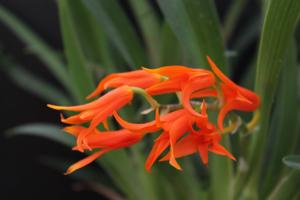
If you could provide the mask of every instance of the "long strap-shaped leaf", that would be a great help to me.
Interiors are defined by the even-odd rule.
[[[56,52],[49,46],[37,35],[21,21],[4,7],[0,5],[0,20],[4,23],[27,45],[31,52],[38,56],[39,59],[46,64],[46,66],[48,69],[66,89],[74,96],[76,92],[68,75],[65,65],[58,56]]]
[[[210,55],[221,68],[222,70],[226,72],[226,64],[224,56],[224,48],[222,38],[220,31],[220,27],[215,8],[213,4],[210,0],[201,0],[197,1],[189,0],[157,0],[159,6],[163,13],[166,20],[169,24],[176,36],[188,58],[189,64],[201,66],[202,67],[207,66],[206,55]]]
[[[126,15],[121,7],[116,0],[82,0],[82,1],[93,15],[94,15],[101,27],[106,33],[109,38],[117,49],[122,55],[127,63],[133,69],[142,65],[147,64],[146,57],[137,33],[134,30]]]
[[[282,82],[279,86],[279,91],[277,95],[273,118],[270,128],[270,135],[272,136],[268,154],[261,176],[264,181],[260,188],[261,188],[260,194],[264,195],[262,198],[264,199],[266,194],[268,194],[274,185],[278,180],[282,171],[282,158],[286,155],[293,153],[295,146],[296,142],[298,141],[299,133],[297,129],[298,125],[298,113],[296,109],[298,104],[297,81],[298,74],[297,67],[297,55],[296,48],[294,44],[295,41],[293,40],[293,44],[289,45],[288,54],[285,61],[287,67],[283,68],[282,72],[282,76],[280,77]]]
[[[67,58],[69,72],[73,80],[73,84],[77,86],[76,87],[78,91],[78,95],[81,101],[94,89],[94,86],[91,74],[87,67],[83,52],[79,42],[78,34],[75,27],[75,22],[73,19],[72,12],[70,8],[72,1],[68,0],[60,0],[58,2],[60,18],[64,47]]]
[[[278,77],[282,69],[288,46],[298,20],[300,13],[300,0],[269,0],[268,2],[264,20],[260,43],[256,73],[255,91],[261,96],[261,104],[260,111],[261,115],[260,130],[253,135],[252,140],[252,144],[250,150],[250,171],[247,176],[250,177],[248,191],[243,190],[243,194],[248,195],[253,198],[255,194],[258,179],[261,172],[261,164],[263,161],[264,150],[267,143],[270,116],[274,95],[279,81]]]
[[[211,0],[201,0],[197,1],[189,0],[157,0],[158,4],[171,28],[175,34],[185,53],[188,59],[188,64],[197,65],[202,67],[207,66],[206,55],[210,56],[213,58],[223,71],[227,72],[226,67],[226,60],[224,54],[224,49],[223,42],[220,31],[220,26],[218,20],[216,10]],[[227,159],[216,157],[212,157],[211,162],[211,191],[210,196],[214,199],[230,199],[230,193],[232,170],[232,163]],[[226,146],[229,146],[228,138],[224,137],[223,141]]]
[[[270,200],[276,200],[299,199],[299,194],[300,174],[300,170],[293,170],[289,172],[289,174],[284,177],[277,185],[270,195],[265,199]]]
[[[132,0],[130,0],[131,6],[135,15],[135,17],[137,20],[142,33],[143,38],[145,41],[148,53],[150,58],[150,62],[149,64],[157,66],[159,63],[159,59],[160,51],[159,47],[160,41],[159,36],[160,24],[159,26],[158,16],[157,16],[155,11],[150,4],[150,1]]]
[[[97,21],[93,15],[80,0],[75,0],[77,1],[72,1],[72,4],[70,4],[70,8],[74,14],[72,15],[73,19],[76,23],[75,22],[75,27],[82,48],[87,61],[92,64],[98,67],[100,65],[102,70],[106,72],[114,72],[115,68],[113,60],[109,50],[110,50],[108,40],[104,32]]]
[[[278,78],[282,68],[286,54],[288,45],[291,38],[300,15],[300,0],[288,0],[284,1],[280,0],[269,0],[263,27],[260,44],[259,51],[256,74],[255,90],[261,96],[261,105],[260,110],[261,116],[260,129],[259,133],[255,134],[253,138],[253,145],[251,157],[253,166],[257,166],[256,161],[262,159],[264,146],[265,146],[268,133],[270,114],[274,96],[279,80]]]

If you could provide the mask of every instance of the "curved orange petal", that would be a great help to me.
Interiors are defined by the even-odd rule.
[[[217,95],[217,91],[214,89],[202,89],[204,90],[199,90],[195,92],[192,93],[191,98],[191,99],[195,98],[210,97],[216,97]]]
[[[218,126],[222,132],[224,130],[223,126],[223,122],[227,113],[235,108],[236,102],[234,101],[230,101],[232,102],[227,102],[221,109],[218,116],[218,121],[217,119]]]
[[[66,126],[68,127],[64,127],[63,130],[64,131],[76,137],[80,134],[80,132],[87,128],[85,128],[81,126]]]
[[[175,78],[177,79],[172,79],[161,82],[154,85],[148,88],[146,88],[146,92],[151,95],[156,95],[170,93],[176,92],[181,90],[181,86],[184,79],[180,78]]]
[[[113,112],[115,113],[113,114],[116,120],[119,124],[121,126],[124,128],[132,131],[151,132],[157,131],[159,129],[156,124],[156,121],[153,121],[141,124],[135,123],[130,123],[121,118],[117,112]]]
[[[258,95],[251,91],[245,88],[240,87],[239,90],[240,93],[251,102],[252,102],[253,106],[255,109],[259,107],[260,103],[260,97]]]
[[[106,150],[102,150],[92,154],[92,155],[89,156],[81,160],[70,166],[64,174],[66,175],[70,174],[79,169],[89,164],[94,161],[94,160],[98,158],[109,151],[111,150],[108,149]]]
[[[144,135],[145,134],[143,134],[139,132],[134,132],[124,129],[120,129],[122,130],[101,132],[98,134],[92,134],[88,135],[85,139],[87,144],[91,147],[94,148],[104,148],[115,149],[127,147],[132,145],[140,141]]]
[[[82,119],[80,118],[80,114],[76,114],[78,115],[74,115],[67,118],[64,118],[62,114],[61,117],[61,122],[68,124],[74,124],[72,125],[81,124],[89,121],[89,119]]]
[[[86,99],[90,99],[95,97],[100,94],[105,90],[104,85],[111,80],[112,80],[117,77],[119,76],[116,74],[110,74],[100,81],[95,90],[86,97]]]
[[[169,145],[169,141],[166,137],[165,139],[157,140],[151,150],[149,154],[145,163],[145,167],[148,172],[151,172],[151,168],[152,166],[158,158]]]
[[[165,122],[171,122],[175,120],[181,116],[184,115],[188,114],[186,113],[188,112],[184,109],[181,109],[174,111],[166,114],[162,116],[161,116],[160,120],[162,123]]]
[[[222,72],[212,60],[209,56],[206,56],[209,64],[213,71],[221,81],[222,81],[231,87],[235,88],[239,87],[232,81],[224,74]]]
[[[185,84],[187,85],[183,88],[182,95],[182,103],[185,108],[192,114],[195,116],[202,117],[204,117],[203,116],[195,111],[192,107],[190,103],[190,100],[193,92],[197,90],[203,89],[209,87],[214,84],[214,80],[213,76],[209,77],[210,76],[196,76],[192,78]]]
[[[208,145],[206,144],[200,144],[202,145],[198,145],[198,152],[201,159],[204,165],[207,165],[208,163]]]
[[[175,158],[175,153],[176,149],[175,148],[175,144],[179,138],[185,134],[188,131],[189,127],[189,119],[187,116],[183,116],[179,118],[173,123],[171,128],[169,132],[170,142],[170,156],[169,163],[174,167],[177,169],[181,170],[181,168],[179,164],[177,162]]]
[[[101,97],[96,100],[86,104],[75,106],[60,106],[48,104],[47,106],[53,109],[58,110],[80,111],[91,109],[98,108],[102,106],[105,106],[113,102],[117,99],[125,99],[130,102],[133,96],[133,93],[130,87],[128,86],[123,86],[118,88],[117,88],[107,93]]]
[[[147,84],[145,84],[150,81],[152,83],[147,83],[152,84],[161,80],[160,76],[157,76],[142,70],[134,70],[136,71],[117,73],[111,74],[102,79],[98,85],[95,91],[94,91],[89,95],[85,98],[89,99],[95,97],[100,94],[101,94],[101,92],[110,87],[119,87],[125,85],[131,86],[142,87]],[[139,79],[139,81],[134,82],[136,81],[135,80]],[[144,80],[144,84],[142,80],[142,78]]]
[[[192,72],[199,70],[200,69],[195,69],[186,67],[184,66],[175,65],[173,66],[166,66],[154,69],[151,69],[143,67],[142,69],[148,73],[159,74],[163,76],[168,76],[166,77],[172,78],[185,75]]]
[[[195,153],[197,150],[197,145],[194,139],[190,134],[182,139],[177,143],[175,145],[175,150],[174,154],[175,158],[179,158],[182,157]],[[161,161],[165,161],[170,159],[170,153],[169,153],[161,159],[159,160]]]
[[[231,159],[234,160],[236,160],[236,158],[221,145],[217,143],[214,143],[208,150],[214,153],[221,155],[225,155]]]

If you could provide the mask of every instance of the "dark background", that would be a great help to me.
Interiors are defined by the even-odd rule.
[[[14,85],[4,73],[0,70],[0,89],[1,95],[0,102],[1,106],[0,139],[0,157],[1,161],[0,170],[0,198],[4,200],[11,199],[54,199],[102,199],[94,192],[85,190],[83,191],[75,191],[73,186],[76,181],[69,177],[62,174],[64,172],[53,169],[40,161],[40,158],[47,156],[60,156],[63,158],[75,158],[79,159],[81,156],[67,148],[51,141],[35,137],[19,136],[7,139],[4,135],[4,131],[15,126],[26,123],[35,122],[50,122],[57,123],[58,116],[56,112],[46,108],[46,102],[37,97],[30,94]],[[30,27],[49,44],[56,49],[62,50],[62,44],[59,27],[59,22],[56,4],[55,0],[0,0],[0,4],[6,7]],[[54,79],[49,74],[41,62],[33,55],[28,53],[23,43],[8,29],[4,25],[0,23],[0,51],[4,54],[13,55],[14,60],[21,64],[29,70],[55,83]],[[245,52],[241,52],[239,59],[241,64],[246,63],[256,49],[256,39],[248,47]],[[229,0],[224,0],[220,1],[216,1],[220,17],[222,20],[230,2]],[[243,25],[243,21],[247,20],[257,6],[251,2],[239,22],[238,27]],[[238,80],[242,71],[236,70],[234,74],[234,79]],[[228,44],[234,42],[234,35],[239,33],[239,29],[236,29]],[[131,14],[125,1],[124,5]]]

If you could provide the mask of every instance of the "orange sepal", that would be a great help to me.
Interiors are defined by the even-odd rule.
[[[182,139],[177,143],[175,145],[175,149],[174,154],[175,158],[179,158],[182,157],[195,153],[197,150],[197,146],[194,137],[193,138],[190,134]],[[159,160],[160,161],[165,161],[170,159],[170,151],[169,153]]]
[[[159,128],[157,127],[156,120],[154,121],[149,122],[141,124],[136,123],[132,123],[128,122],[121,118],[117,112],[113,112],[115,113],[113,114],[116,120],[120,125],[121,126],[126,129],[133,131],[149,132],[153,132],[158,130]]]
[[[220,155],[224,155],[235,161],[236,161],[236,158],[221,145],[217,143],[215,143],[207,149],[209,150],[209,151]]]
[[[166,149],[169,145],[169,141],[168,138],[165,138],[161,139],[157,139],[149,154],[145,163],[145,167],[148,172],[152,172],[151,171],[152,166],[158,158]],[[163,133],[162,135],[167,135],[167,133]]]
[[[79,169],[89,164],[101,156],[111,150],[107,149],[106,150],[102,150],[92,154],[92,155],[89,156],[81,160],[70,166],[64,174],[65,175],[66,175],[70,174]]]
[[[124,86],[117,88],[107,93],[101,97],[100,97],[96,100],[86,104],[75,106],[60,106],[49,104],[47,104],[47,106],[53,109],[58,110],[80,111],[98,108],[109,104],[117,99],[123,99],[128,101],[132,101],[131,100],[133,96],[133,93],[131,88],[127,86]]]

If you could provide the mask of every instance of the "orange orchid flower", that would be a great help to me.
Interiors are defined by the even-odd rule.
[[[62,122],[70,124],[81,124],[86,122],[90,122],[89,128],[84,131],[78,136],[77,141],[77,145],[79,149],[83,150],[82,145],[83,139],[89,134],[101,123],[105,122],[107,118],[113,114],[117,110],[121,108],[127,104],[132,100],[133,96],[133,92],[131,88],[127,86],[122,86],[111,91],[94,101],[83,105],[73,106],[62,106],[52,105],[48,104],[48,107],[58,110],[79,111],[80,113],[76,115],[70,117],[66,119],[62,118]]]
[[[185,156],[198,152],[202,161],[206,166],[208,163],[208,153],[209,151],[220,155],[224,155],[234,160],[236,160],[223,146],[218,143],[221,141],[221,136],[217,131],[214,125],[208,121],[206,110],[207,108],[204,101],[201,106],[201,114],[206,117],[199,121],[199,118],[196,122],[199,129],[200,130],[196,131],[192,128],[190,130],[190,134],[185,137],[175,144],[175,148],[174,155],[175,158],[179,158]],[[164,161],[172,159],[172,152],[170,152],[159,161]]]
[[[78,113],[65,119],[61,114],[61,121],[72,126],[67,126],[64,130],[74,136],[77,140],[74,149],[82,152],[85,150],[96,150],[96,152],[82,160],[74,164],[67,170],[66,174],[72,173],[76,170],[85,166],[106,153],[110,151],[131,146],[137,143],[147,134],[162,131],[156,139],[147,159],[145,165],[146,170],[151,171],[151,167],[166,150],[170,150],[160,161],[168,160],[170,165],[180,170],[182,170],[176,159],[193,153],[198,152],[203,163],[208,165],[208,152],[212,152],[220,155],[226,156],[234,160],[236,159],[220,144],[221,138],[220,131],[223,131],[223,121],[227,113],[232,110],[253,111],[259,106],[260,100],[258,96],[251,91],[237,85],[228,78],[222,73],[211,59],[207,57],[209,63],[213,72],[203,69],[195,69],[182,66],[167,66],[154,69],[143,68],[132,72],[117,73],[106,76],[98,85],[96,89],[87,98],[93,98],[109,88],[113,89],[92,102],[86,104],[74,106],[60,106],[48,104],[48,107],[58,110],[74,111]],[[155,120],[141,124],[127,122],[119,116],[118,110],[131,102],[134,94],[141,94],[156,111]],[[175,110],[162,116],[158,113],[161,105],[151,96],[179,92],[180,103],[170,110]],[[204,99],[199,109],[194,107],[200,103],[197,99],[207,97],[213,97],[220,102],[221,107],[218,117],[218,128],[208,120],[206,101]],[[122,129],[120,130],[108,130],[107,118],[113,116]],[[107,131],[98,131],[97,126],[102,123]],[[207,108],[216,110],[214,104]],[[84,123],[88,127],[83,127]]]
[[[156,95],[170,93],[178,92],[182,90],[192,76],[196,76],[200,77],[201,76],[204,80],[206,76],[207,77],[214,78],[212,73],[210,71],[201,69],[197,69],[189,68],[181,66],[165,66],[167,67],[163,67],[155,69],[143,69],[148,71],[151,73],[157,73],[168,78],[168,79],[163,81],[148,88],[145,90],[151,95]]]
[[[115,118],[120,125],[124,128],[134,132],[136,131],[143,132],[153,132],[158,130],[162,127],[164,132],[157,138],[154,146],[151,151],[149,156],[146,162],[145,167],[150,172],[151,167],[162,152],[170,145],[171,152],[173,152],[174,145],[179,138],[189,130],[194,120],[194,117],[188,113],[185,109],[181,109],[170,113],[163,116],[158,120],[142,124],[129,123],[124,120],[116,113],[114,113]],[[181,169],[179,165],[174,158],[170,159],[170,164],[176,168]],[[160,150],[156,149],[160,147]]]
[[[164,77],[158,74],[150,73],[144,70],[137,70],[135,71],[129,72],[117,73],[111,74],[105,77],[98,85],[95,91],[93,91],[89,96],[88,94],[87,99],[90,99],[95,97],[100,94],[105,90],[108,88],[116,88],[125,85],[137,87],[142,88],[146,88],[151,86],[162,81]]]
[[[203,91],[204,90],[210,87],[212,87],[215,83],[215,79],[213,75],[214,74],[207,73],[209,74],[196,74],[190,77],[188,81],[186,82],[185,86],[182,90],[182,103],[185,108],[192,114],[196,116],[203,117],[193,109],[190,103],[190,99],[192,98],[193,94],[194,93],[198,92],[197,95],[198,99],[199,97],[203,97],[209,95],[214,95],[214,93],[213,92],[207,93],[208,90],[207,89],[205,94]],[[202,95],[204,96],[199,96],[201,95],[200,91],[202,91]]]
[[[198,152],[203,164],[207,165],[208,163],[208,152],[213,152],[213,153],[221,155],[226,156],[233,160],[236,160],[234,156],[230,153],[221,145],[219,143],[221,140],[221,136],[215,130],[215,128],[211,129],[197,131],[194,131],[182,139],[177,143],[175,145],[175,150],[174,154],[175,158],[179,158],[185,156]],[[169,153],[164,157],[159,161],[166,161],[171,159],[171,153]]]
[[[175,148],[175,144],[179,138],[189,131],[192,125],[193,121],[193,116],[191,116],[185,109],[182,109],[166,114],[164,118],[161,118],[161,122],[163,130],[163,133],[155,140],[155,144],[152,149],[149,155],[145,164],[145,168],[149,171],[150,171],[152,166],[157,159],[160,155],[166,148],[170,146],[170,159],[169,161],[170,165],[171,165],[177,169],[181,170],[180,166],[177,162],[174,155]]]
[[[119,130],[115,131],[111,131],[101,132],[96,129],[94,129],[92,133],[85,138],[87,145],[93,149],[102,149],[96,152],[72,165],[68,168],[65,174],[69,174],[89,164],[106,153],[110,151],[131,146],[137,143],[143,138],[144,134],[138,132],[134,132],[124,129]],[[76,137],[80,135],[82,131],[86,131],[88,129],[80,126],[71,126],[64,128],[64,132],[65,131]],[[77,150],[77,147],[75,147],[74,150]]]
[[[231,110],[252,111],[256,110],[259,107],[260,103],[260,99],[258,95],[257,95],[253,92],[249,90],[237,85],[232,81],[224,74],[221,71],[211,59],[208,55],[207,59],[213,71],[221,81],[221,90],[223,94],[223,98],[224,104],[221,109],[218,118],[218,125],[221,130],[223,130],[223,121],[227,113],[231,111]]]

